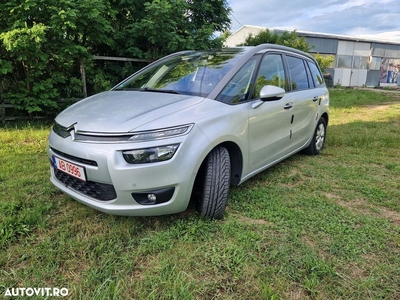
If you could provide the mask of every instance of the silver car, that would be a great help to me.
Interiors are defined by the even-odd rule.
[[[329,115],[329,94],[317,63],[312,56],[297,50],[281,46],[265,44],[255,47],[246,47],[204,51],[185,51],[170,55],[151,64],[128,78],[109,91],[89,97],[71,106],[58,115],[49,137],[48,155],[51,167],[51,182],[62,191],[80,202],[103,212],[117,215],[144,216],[170,214],[186,210],[190,201],[195,201],[199,215],[210,218],[221,218],[225,210],[230,185],[238,185],[260,172],[301,150],[312,155],[319,154],[324,145]]]

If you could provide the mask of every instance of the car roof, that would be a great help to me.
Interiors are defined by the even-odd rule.
[[[250,52],[252,56],[253,55],[257,53],[264,53],[266,49],[267,50],[275,50],[294,53],[297,54],[304,56],[314,61],[315,59],[314,57],[307,53],[298,49],[276,44],[275,44],[266,43],[255,46],[249,46],[229,47],[233,49],[237,48],[241,48],[247,50],[246,52]]]

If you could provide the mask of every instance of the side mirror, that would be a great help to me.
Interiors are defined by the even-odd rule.
[[[285,96],[285,90],[279,87],[270,85],[263,86],[260,92],[260,100],[265,101],[270,101],[279,100]]]

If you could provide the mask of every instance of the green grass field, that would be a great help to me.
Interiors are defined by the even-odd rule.
[[[387,91],[349,90],[335,90],[331,91],[331,111],[326,147],[321,155],[313,157],[298,154],[260,174],[240,186],[231,189],[227,211],[224,220],[214,221],[200,219],[191,206],[186,213],[159,217],[120,217],[103,214],[74,201],[54,188],[49,181],[49,163],[46,154],[47,136],[51,126],[43,124],[9,124],[0,130],[0,295],[10,288],[46,287],[67,288],[72,299],[400,299],[400,93]]]

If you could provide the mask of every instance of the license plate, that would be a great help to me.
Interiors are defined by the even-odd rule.
[[[53,159],[54,167],[59,170],[72,176],[81,180],[86,181],[85,168],[81,166],[72,163],[57,157],[53,155]]]

